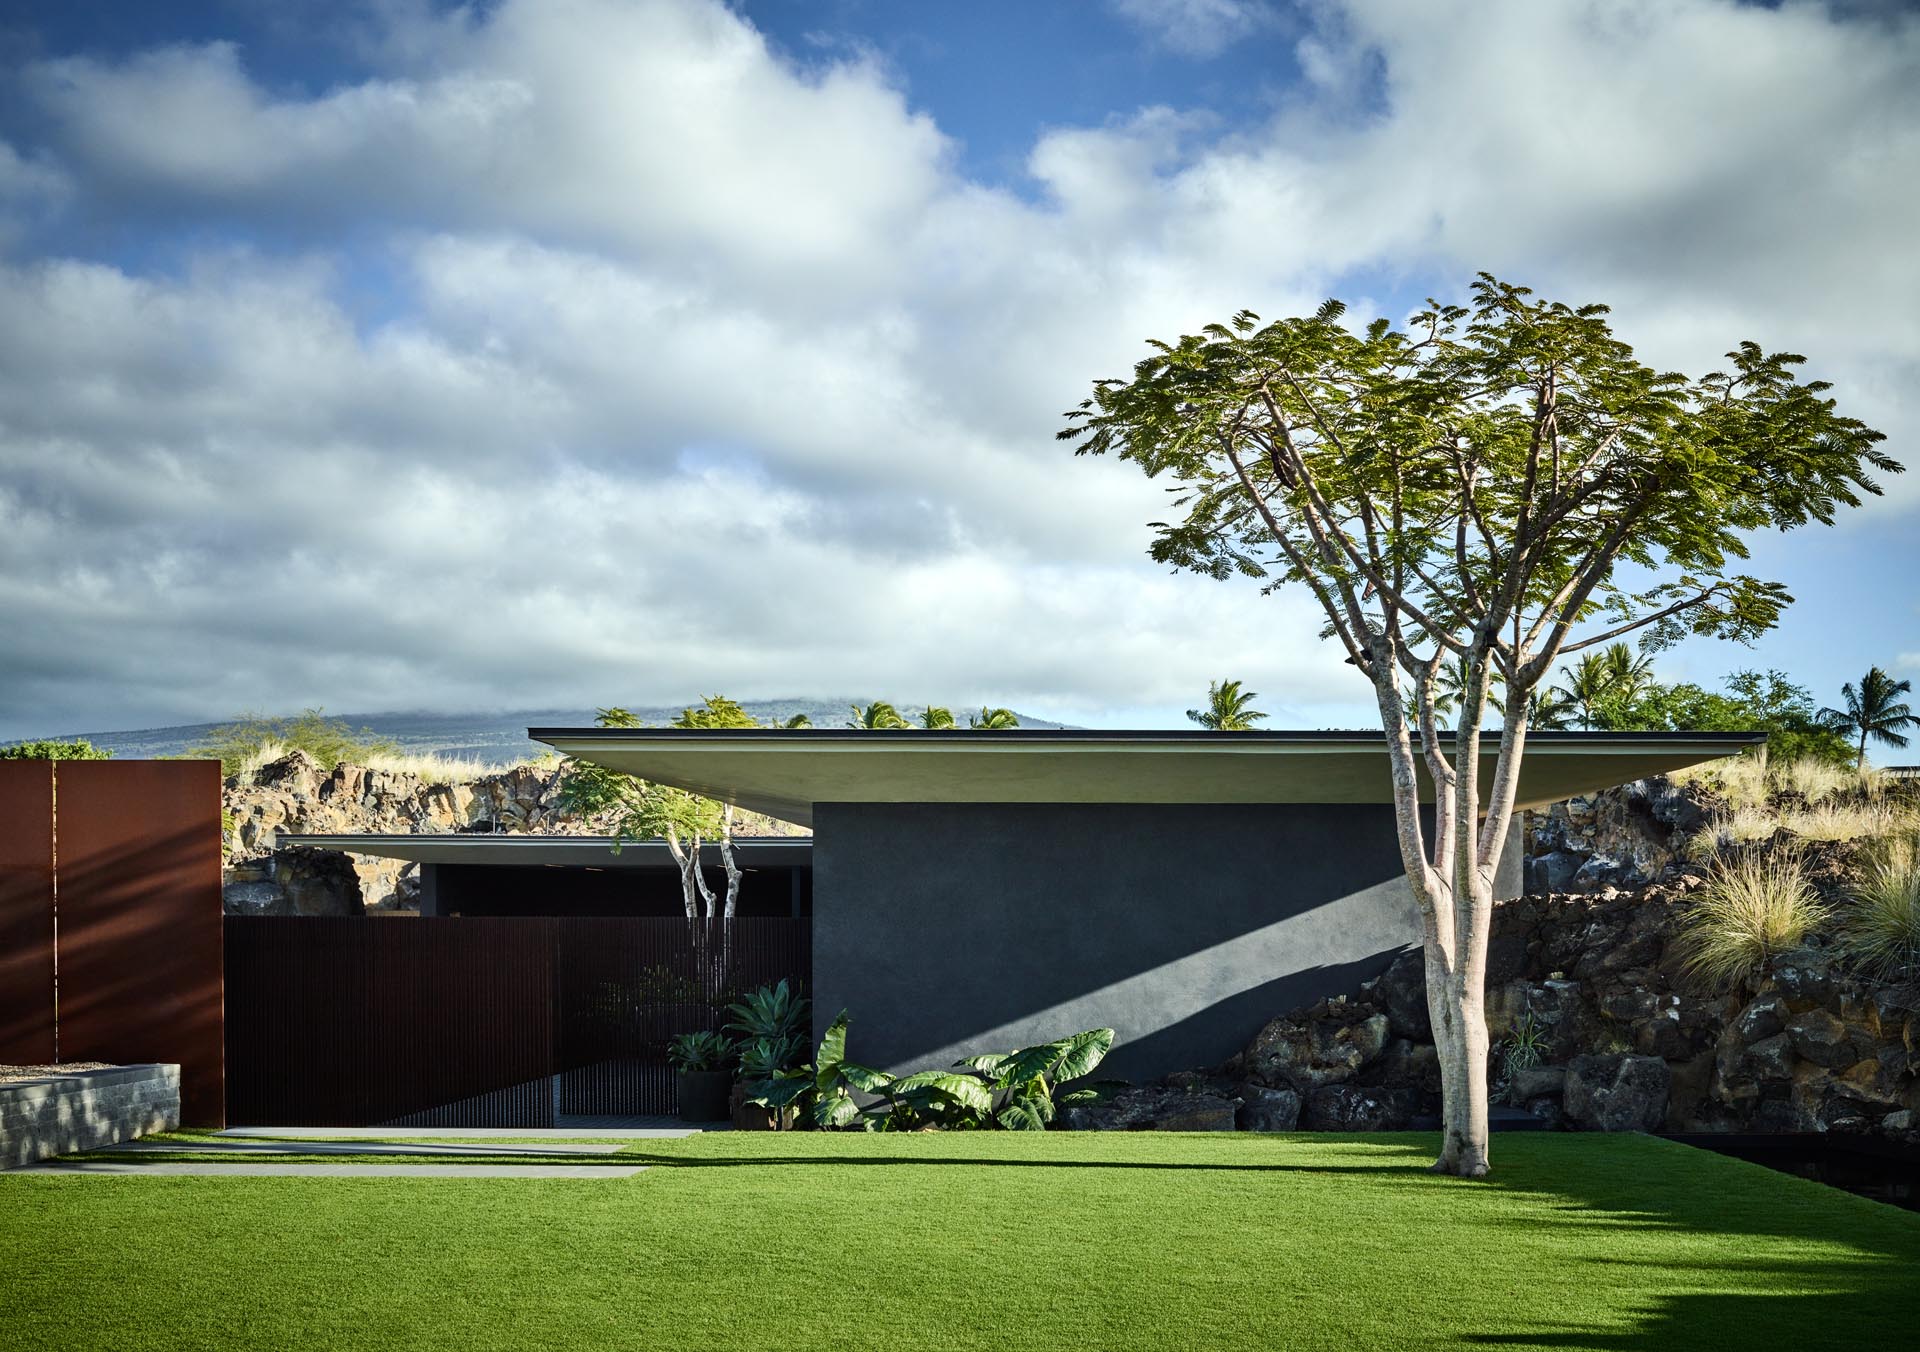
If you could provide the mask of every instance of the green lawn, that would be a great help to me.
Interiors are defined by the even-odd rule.
[[[633,1145],[653,1168],[629,1181],[0,1177],[0,1346],[13,1349],[661,1349],[1186,1349],[1503,1347],[1869,1350],[1910,1344],[1920,1323],[1920,1216],[1651,1138],[1539,1134],[1498,1138],[1495,1179],[1477,1185],[1426,1175],[1431,1138],[1124,1134],[782,1135],[733,1133]]]

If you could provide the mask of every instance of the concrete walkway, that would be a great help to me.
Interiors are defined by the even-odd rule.
[[[474,1179],[584,1179],[603,1180],[631,1178],[643,1171],[645,1166],[619,1167],[549,1164],[344,1164],[255,1161],[242,1162],[100,1161],[76,1159],[49,1161],[8,1172],[13,1173],[80,1177],[179,1176]]]
[[[584,1137],[606,1140],[679,1139],[701,1133],[699,1128],[681,1127],[610,1128],[491,1128],[469,1127],[257,1127],[232,1127],[216,1134],[225,1138],[360,1139],[398,1140],[402,1139],[513,1140],[533,1142]]]
[[[619,1140],[599,1143],[543,1143],[535,1145],[396,1142],[374,1139],[334,1139],[303,1141],[248,1139],[221,1140],[200,1138],[188,1140],[138,1140],[107,1148],[113,1152],[154,1153],[202,1153],[312,1156],[319,1155],[445,1156],[476,1155],[493,1157],[508,1156],[533,1160],[587,1155],[610,1156],[624,1148]]]

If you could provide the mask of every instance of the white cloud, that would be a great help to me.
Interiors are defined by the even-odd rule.
[[[1267,0],[1110,0],[1112,10],[1142,30],[1157,44],[1181,55],[1203,59],[1216,56],[1236,43],[1278,26],[1280,17],[1276,6]]]
[[[1813,351],[1844,402],[1910,445],[1920,430],[1920,263],[1907,241],[1920,189],[1920,27],[1899,18],[1846,24],[1811,6],[1389,5],[1329,11],[1298,51],[1310,82],[1276,115],[1238,126],[1158,107],[1036,135],[1029,162],[1038,202],[965,180],[940,129],[864,57],[796,66],[725,7],[700,0],[510,0],[492,11],[409,19],[375,43],[366,80],[310,95],[265,89],[231,46],[164,49],[121,62],[57,59],[24,73],[49,128],[44,146],[0,151],[0,218],[10,183],[89,221],[255,227],[272,246],[202,254],[178,276],[50,255],[0,267],[0,623],[10,635],[0,735],[279,706],[514,706],[819,692],[1020,703],[1035,712],[1187,707],[1214,677],[1237,674],[1308,723],[1364,722],[1368,710],[1301,601],[1159,573],[1139,558],[1163,496],[1127,465],[1074,459],[1051,440],[1061,411],[1142,346],[1238,310],[1298,311],[1332,292],[1458,282],[1482,265],[1568,298],[1611,300],[1622,332],[1661,361],[1701,369],[1740,336]],[[1911,516],[1907,487],[1880,519]]]

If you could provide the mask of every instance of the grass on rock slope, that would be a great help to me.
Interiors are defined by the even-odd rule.
[[[1433,1138],[1072,1133],[867,1136],[734,1133],[635,1143],[622,1155],[654,1166],[629,1181],[0,1177],[0,1342],[10,1349],[659,1349],[1318,1348],[1860,1349],[1904,1345],[1920,1325],[1920,1216],[1654,1138],[1542,1134],[1497,1139],[1494,1179],[1477,1185],[1426,1174]]]

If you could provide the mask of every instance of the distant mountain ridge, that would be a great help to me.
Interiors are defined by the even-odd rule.
[[[572,708],[465,714],[398,712],[329,715],[357,730],[364,728],[412,753],[434,753],[492,762],[517,761],[550,749],[525,737],[528,726],[589,726],[594,722],[595,710]],[[178,755],[207,738],[222,722],[132,730],[63,734],[61,740],[80,737],[124,760]],[[791,699],[741,702],[749,714],[763,722],[780,723],[804,712],[816,727],[838,727],[847,724],[853,704],[864,701]],[[648,724],[667,724],[686,706],[677,705],[629,708]],[[1017,714],[1023,727],[1050,728],[1064,725]],[[903,715],[915,719],[922,706],[900,706]],[[964,727],[967,710],[956,708],[954,712]]]

